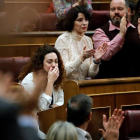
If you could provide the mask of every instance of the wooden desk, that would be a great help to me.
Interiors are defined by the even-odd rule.
[[[63,31],[57,31],[53,32],[28,32],[12,33],[0,35],[0,57],[17,57],[21,56],[26,57],[30,57],[33,51],[34,51],[40,46],[44,44],[48,44],[54,46],[55,44],[56,39],[63,33],[65,32]],[[86,34],[87,35],[91,37],[93,36],[94,31],[87,31]]]
[[[88,130],[91,134],[93,139],[95,140],[100,139],[101,135],[98,131],[98,129],[102,127],[102,115],[105,114],[109,117],[115,108],[121,108],[121,105],[125,106],[129,109],[128,105],[133,106],[133,104],[137,104],[139,108],[140,100],[140,77],[137,77],[133,78],[124,78],[104,79],[87,80],[79,81],[69,81],[65,82],[64,89],[65,101],[64,105],[55,109],[44,111],[39,113],[39,116],[41,124],[42,130],[46,133],[51,124],[57,120],[66,120],[66,116],[65,111],[67,100],[74,95],[82,93],[86,94],[92,98],[93,100],[93,106],[92,110],[93,114],[93,119],[90,123],[88,129]]]
[[[50,44],[51,43],[55,43],[55,42],[58,37],[59,36],[65,32],[63,31],[42,31],[40,32],[26,32],[12,33],[4,34],[0,35],[0,45],[16,44],[42,44],[46,43]],[[94,31],[87,31],[85,34],[88,36],[92,38],[92,37],[94,33]]]

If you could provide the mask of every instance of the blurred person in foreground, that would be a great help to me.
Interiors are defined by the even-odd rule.
[[[17,102],[14,102],[14,100],[11,100],[17,93],[15,95],[14,94],[11,90],[12,80],[12,76],[9,74],[2,74],[4,73],[0,72],[0,125],[1,123],[0,132],[0,137],[5,140],[40,140],[40,139],[37,134],[37,127],[36,120],[32,114],[33,110],[37,107],[38,101],[38,99],[41,93],[42,89],[42,84],[39,83],[44,83],[45,78],[42,76],[38,77],[38,78],[35,89],[34,90],[32,94],[27,101],[24,97]],[[20,91],[18,94],[22,95],[23,89],[21,89],[21,93]],[[17,95],[18,97],[20,96],[18,95]],[[15,99],[17,98],[15,97],[14,97]]]
[[[20,10],[17,14],[17,21],[16,26],[14,30],[16,32],[28,32],[37,31],[39,30],[38,27],[40,19],[40,16],[38,12],[33,8],[28,7],[24,7],[24,8]]]

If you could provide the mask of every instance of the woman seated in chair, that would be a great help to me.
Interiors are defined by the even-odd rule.
[[[57,40],[56,41],[55,46],[60,53],[62,57],[65,66],[67,77],[68,79],[81,80],[85,80],[87,76],[92,78],[98,73],[100,61],[102,57],[105,53],[107,49],[107,44],[103,44],[102,46],[98,47],[98,49],[94,50],[91,38],[83,34],[87,31],[87,30],[90,17],[89,13],[81,6],[75,6],[77,7],[73,7],[68,13],[66,17],[66,19],[64,23],[64,26],[68,32],[66,32],[59,36]]]
[[[56,25],[56,29],[59,30],[64,30],[63,26],[62,25],[64,19],[71,8],[77,6],[81,6],[87,10],[90,14],[91,15],[92,15],[92,11],[93,11],[91,3],[91,0],[53,0],[54,10],[57,17]]]
[[[63,105],[64,101],[64,97],[62,87],[64,81],[65,73],[64,66],[61,57],[59,53],[55,48],[48,45],[44,45],[43,47],[39,47],[37,51],[33,54],[29,63],[25,66],[23,70],[19,76],[19,81],[21,81],[21,84],[24,88],[27,94],[27,96],[31,96],[30,95],[34,89],[36,82],[37,77],[41,76],[39,75],[44,75],[46,78],[46,82],[44,83],[39,83],[44,85],[43,86],[42,93],[39,100],[39,110],[45,110]]]

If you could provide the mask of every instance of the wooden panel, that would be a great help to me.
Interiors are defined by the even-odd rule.
[[[45,44],[10,44],[12,45],[6,44],[8,45],[0,45],[0,57],[14,57],[21,56],[25,57],[26,56],[30,57],[34,51],[36,51],[39,46],[43,46]],[[54,47],[54,44],[52,43],[50,44],[48,44]]]
[[[31,57],[32,53],[36,51],[39,46],[30,46],[30,55]]]
[[[97,129],[101,127],[102,121],[102,116],[105,112],[105,114],[110,114],[108,109],[106,109],[106,106],[110,106],[109,107],[112,113],[115,107],[121,108],[121,105],[128,104],[140,104],[139,95],[140,97],[140,77],[136,77],[134,78],[124,78],[104,79],[89,80],[77,81],[67,81],[64,86],[64,96],[65,102],[63,106],[55,109],[42,112],[41,113],[40,111],[39,118],[43,132],[47,132],[48,129],[51,124],[57,120],[65,120],[66,118],[64,109],[65,110],[68,99],[75,95],[80,93],[84,93],[88,95],[94,100],[93,103],[93,107],[99,107],[98,109],[94,111],[93,112],[93,121],[91,121],[88,130],[92,135],[92,136],[95,140],[100,138],[101,135],[96,131],[98,131]]]
[[[18,47],[12,46],[10,47],[0,47],[0,57],[17,57],[21,56],[25,57],[29,56],[29,46],[25,47],[20,47],[16,46]]]
[[[10,13],[10,12],[14,13],[18,13],[16,12],[22,9],[22,8],[26,6],[29,7],[35,8],[38,12],[44,13],[45,12],[52,1],[53,0],[17,0],[19,1],[11,0],[5,0],[5,6],[4,11]],[[92,6],[94,10],[109,10],[109,8],[110,0],[92,0]]]
[[[41,13],[45,13],[45,12],[50,4],[51,3],[46,2],[48,3],[44,2],[29,2],[25,3],[24,1],[24,3],[22,2],[18,3],[20,2],[6,2],[5,5],[4,12],[10,13],[13,12],[11,13],[16,13],[21,10],[21,9],[25,7],[29,7],[34,8],[37,12]]]
[[[47,43],[49,44],[53,43],[54,44],[59,35],[63,34],[62,33],[61,31],[60,34],[55,34],[54,32],[54,35],[51,35],[51,33],[46,35],[46,32],[33,32],[32,31],[31,36],[29,32],[21,35],[20,34],[18,35],[1,35],[0,38],[0,45],[9,44],[42,44]]]
[[[39,112],[38,116],[39,114],[40,129],[45,133],[46,133],[51,125],[58,120],[65,120],[66,122],[66,110],[65,112],[67,104],[67,103],[70,98],[75,95],[79,93],[78,92],[77,84],[74,82],[68,81],[70,82],[65,82],[64,87],[64,104],[63,106],[48,110],[40,112]],[[70,84],[71,86],[71,90],[68,90],[69,86]]]
[[[133,104],[129,105],[122,105],[121,108],[123,110],[140,110],[140,104]]]
[[[65,110],[66,108],[66,104],[63,105],[63,106],[48,110],[40,112],[41,113],[38,113],[40,125],[40,130],[41,130],[45,133],[47,133],[48,130],[53,123],[59,120],[61,120],[65,121],[66,119],[66,114]]]
[[[4,11],[9,13],[13,12],[11,13],[16,13],[20,10],[25,7],[31,7],[35,9],[36,9],[36,11],[43,13],[45,12],[52,1],[53,0],[17,0],[19,1],[15,0],[5,0],[5,4]]]
[[[133,92],[135,93],[129,93],[128,91],[128,94],[122,94],[116,95],[116,107],[119,108],[122,106],[120,105],[125,105],[136,104],[140,104],[140,99],[139,101],[140,97],[140,91],[137,93]]]
[[[93,107],[101,107],[110,106],[111,107],[111,111],[112,113],[115,108],[116,108],[115,105],[115,100],[114,95],[108,95],[102,96],[103,95],[99,96],[90,96],[93,100]]]
[[[89,123],[87,130],[91,135],[92,139],[95,140],[99,140],[102,136],[102,135],[98,130],[99,128],[103,128],[102,121],[103,115],[104,113],[107,117],[108,119],[111,114],[111,110],[110,107],[105,107],[103,108],[92,108],[92,117],[90,122]]]

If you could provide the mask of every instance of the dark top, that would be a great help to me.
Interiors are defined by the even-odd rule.
[[[3,140],[40,140],[40,138],[38,138],[37,134],[37,130],[35,128],[31,127],[20,127],[17,122],[17,118],[20,110],[21,109],[19,104],[15,104],[9,103],[6,101],[0,98],[0,139]]]

